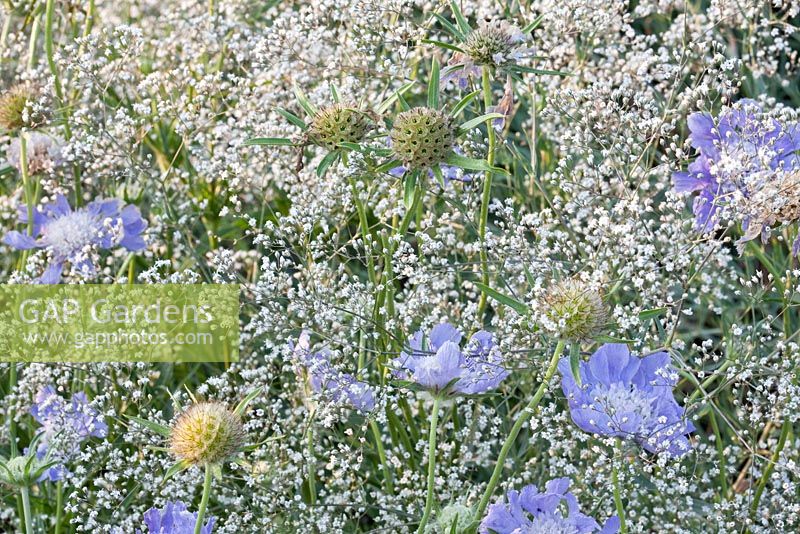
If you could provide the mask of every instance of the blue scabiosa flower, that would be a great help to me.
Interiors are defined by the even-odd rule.
[[[368,412],[373,410],[375,406],[375,399],[373,391],[370,385],[356,379],[350,374],[336,370],[330,363],[330,352],[326,350],[312,353],[310,347],[310,337],[308,332],[303,331],[300,336],[296,345],[289,343],[299,367],[299,374],[305,374],[311,389],[315,392],[327,392],[335,402],[349,404],[361,412]]]
[[[167,502],[164,508],[159,509],[155,508],[149,509],[144,515],[144,521],[147,528],[147,534],[193,534],[197,517],[197,513],[192,513],[188,511],[186,505],[179,501],[177,502]],[[201,529],[201,534],[212,534],[214,519],[212,516]]]
[[[698,153],[697,159],[690,164],[687,171],[673,173],[674,191],[698,193],[694,200],[695,228],[699,231],[707,231],[728,215],[738,216],[746,233],[739,245],[760,235],[767,237],[769,227],[777,222],[784,223],[792,222],[800,218],[800,212],[795,208],[798,198],[796,187],[800,168],[800,125],[779,120],[766,113],[760,105],[745,98],[716,118],[707,113],[694,113],[687,120],[690,131],[689,141]]]
[[[402,352],[399,358],[394,359],[396,376],[438,393],[444,391],[454,394],[480,394],[496,388],[510,374],[503,366],[504,360],[490,333],[485,331],[479,331],[472,336],[466,347],[462,350],[459,345],[463,336],[461,332],[448,323],[442,323],[432,328],[429,338],[425,338],[421,330],[416,332],[408,341],[410,352]]]
[[[69,402],[57,394],[54,386],[47,386],[38,393],[34,404],[30,410],[31,415],[42,427],[43,434],[39,442],[36,454],[38,459],[42,460],[49,454],[49,459],[62,462],[47,470],[42,477],[43,480],[57,481],[63,479],[68,472],[63,464],[78,452],[81,443],[91,437],[106,438],[108,427],[96,411],[90,406],[85,394],[81,392],[75,393]]]
[[[586,432],[634,440],[650,452],[667,452],[674,456],[680,456],[692,449],[686,435],[694,430],[692,423],[684,419],[684,409],[674,400],[673,389],[677,381],[677,374],[671,365],[669,355],[663,351],[640,358],[631,355],[626,345],[609,343],[602,346],[592,355],[588,362],[579,362],[580,382],[575,380],[568,356],[562,359],[558,367],[562,377],[562,388],[567,398],[572,418],[576,425]]]
[[[612,534],[619,530],[620,522],[616,515],[609,518],[601,528],[597,521],[579,511],[579,504],[574,495],[568,491],[571,482],[569,478],[560,478],[549,481],[546,485],[544,492],[539,492],[535,485],[528,485],[520,491],[510,490],[507,495],[508,502],[499,502],[491,505],[480,524],[479,530],[480,534],[568,534],[587,534],[591,533]]]
[[[33,237],[13,230],[3,237],[3,243],[18,249],[46,249],[50,259],[49,265],[37,282],[47,284],[59,283],[66,263],[70,264],[72,272],[83,277],[91,277],[96,271],[96,256],[98,250],[122,247],[130,251],[137,251],[146,247],[141,233],[147,227],[137,207],[123,204],[120,199],[99,200],[91,202],[87,206],[73,210],[63,195],[57,195],[54,201],[35,210],[33,220]],[[20,223],[27,223],[27,209],[21,206],[19,219]]]

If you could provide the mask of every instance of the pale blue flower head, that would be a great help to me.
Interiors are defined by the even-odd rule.
[[[350,405],[362,412],[368,412],[373,410],[375,406],[375,397],[372,387],[365,382],[359,381],[352,375],[335,369],[330,363],[330,352],[326,350],[311,352],[309,333],[304,331],[300,336],[296,345],[290,342],[290,348],[300,368],[307,376],[308,382],[314,392],[323,392],[329,395],[336,402]]]
[[[50,255],[50,264],[37,282],[48,284],[59,283],[66,263],[70,263],[72,271],[84,277],[94,276],[97,268],[94,256],[98,250],[120,247],[130,251],[137,251],[146,247],[141,234],[147,226],[136,206],[123,204],[120,199],[97,200],[73,211],[64,195],[57,195],[54,201],[39,207],[33,213],[33,236],[16,231],[8,232],[3,239],[3,243],[18,249],[44,248]],[[19,210],[19,222],[28,223],[27,207],[22,206]]]
[[[650,452],[667,452],[674,456],[680,456],[690,451],[691,447],[687,435],[694,430],[694,425],[684,417],[684,409],[674,399],[673,390],[677,380],[677,374],[671,365],[669,354],[665,352],[654,353],[640,358],[631,355],[627,345],[608,343],[599,348],[587,362],[583,361],[579,364],[580,384],[575,380],[568,356],[562,359],[558,367],[562,377],[562,388],[567,398],[573,422],[584,431],[601,435],[633,440]]]
[[[480,524],[479,530],[480,534],[612,534],[618,531],[621,521],[615,516],[610,517],[602,527],[592,518],[580,512],[577,498],[568,490],[571,483],[569,478],[552,479],[546,484],[544,492],[540,492],[535,485],[528,485],[520,491],[510,490],[507,495],[507,503],[502,501],[491,505]]]
[[[446,390],[449,394],[481,394],[496,388],[509,374],[504,365],[504,360],[490,332],[480,331],[474,334],[462,351],[460,345],[463,334],[449,323],[435,325],[427,339],[421,330],[416,332],[408,341],[408,352],[402,351],[400,357],[394,360],[395,374],[399,378],[413,382],[424,388],[438,393]]]
[[[149,509],[144,515],[144,521],[147,528],[147,534],[193,534],[198,514],[189,512],[185,504],[179,501],[177,502],[167,502],[165,506],[161,509],[153,508]],[[201,534],[212,534],[214,519],[212,516],[201,529]]]

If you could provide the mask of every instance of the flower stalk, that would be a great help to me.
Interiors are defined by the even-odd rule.
[[[491,200],[492,178],[492,171],[487,170],[484,177],[479,224],[481,279],[484,285],[489,285],[488,255],[485,241],[488,219],[489,204]],[[492,104],[491,75],[490,67],[484,66],[482,70],[482,77],[484,112],[488,114]],[[487,125],[488,135],[488,145],[486,161],[489,167],[494,167],[494,155],[496,139],[493,125],[489,121]],[[478,317],[482,317],[487,301],[487,293],[481,292],[478,308]]]
[[[206,512],[211,490],[211,486],[213,478],[212,464],[205,464],[205,472],[203,490],[201,501],[194,529],[194,534],[201,534],[204,519]]]
[[[435,395],[434,400],[430,424],[428,459],[428,470],[426,500],[424,514],[417,530],[417,534],[423,533],[430,517],[433,505],[434,495],[435,470],[436,456],[436,440],[438,424],[438,414],[441,401],[441,395]]]

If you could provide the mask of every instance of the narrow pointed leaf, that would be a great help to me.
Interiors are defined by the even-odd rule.
[[[380,174],[388,172],[395,168],[403,166],[402,161],[397,159],[393,159],[380,165],[374,169],[376,173]]]
[[[299,127],[304,131],[308,128],[307,124],[301,119],[294,114],[283,108],[278,107],[280,108],[276,108],[276,111],[292,124]]]
[[[299,87],[295,86],[294,89],[294,93],[299,103],[306,113],[311,117],[316,116],[317,112],[316,108],[311,104],[304,93]]]
[[[641,321],[645,321],[649,319],[658,317],[667,311],[667,307],[659,307],[661,308],[656,308],[645,310],[639,313],[639,317]]]
[[[541,23],[543,21],[544,15],[540,15],[530,23],[521,30],[523,34],[527,35],[537,28]]]
[[[439,90],[440,68],[438,59],[434,57],[432,61],[431,71],[428,86],[427,103],[429,108],[434,109],[438,109],[439,105]]]
[[[573,343],[570,349],[570,365],[573,376],[577,385],[581,386],[580,367],[581,356],[580,351],[580,345],[577,343]]]
[[[463,42],[466,36],[459,29],[440,14],[434,13],[433,15],[445,29],[455,37],[461,42]]]
[[[340,97],[337,89],[335,85],[334,84],[330,84],[330,90],[332,98],[333,99],[335,103],[340,103]]]
[[[441,167],[437,166],[435,166],[431,169],[437,181],[442,188],[445,188],[446,184],[445,183],[444,176],[442,172]]]
[[[489,120],[498,119],[504,118],[504,115],[500,113],[488,113],[472,119],[460,125],[459,130],[463,131],[467,131],[471,129],[480,124]]]
[[[413,81],[405,84],[399,88],[391,95],[386,99],[375,109],[378,114],[383,114],[389,110],[393,104],[397,102],[400,96],[402,95],[417,83]]]
[[[249,404],[260,394],[263,388],[261,387],[257,387],[248,393],[236,406],[233,411],[237,416],[241,417]]]
[[[141,418],[133,416],[126,415],[127,418],[145,428],[157,434],[161,435],[165,437],[169,437],[171,432],[169,427]]]
[[[404,188],[404,194],[403,199],[406,210],[411,210],[414,200],[416,186],[417,174],[416,172],[412,172],[405,175]]]
[[[326,155],[317,167],[316,172],[317,176],[321,178],[325,175],[330,166],[335,163],[339,156],[339,151],[332,151]]]
[[[189,468],[189,463],[185,460],[180,460],[171,466],[166,472],[162,481],[162,485],[166,483],[169,480],[175,475]]]
[[[252,138],[243,142],[244,146],[295,146],[292,140],[285,138]]]
[[[471,29],[466,19],[455,1],[451,0],[450,5],[455,19],[458,25],[459,29],[464,35],[468,35],[471,31]]]
[[[467,170],[486,171],[496,172],[502,174],[509,174],[507,170],[497,167],[491,166],[484,160],[475,159],[466,157],[454,153],[447,157],[445,163],[454,166]]]
[[[571,76],[572,74],[567,72],[551,70],[543,69],[538,69],[519,65],[515,65],[509,69],[517,72],[534,74],[543,75],[550,75]]]
[[[450,114],[453,117],[457,116],[462,110],[466,108],[473,99],[481,92],[479,89],[468,94],[461,99],[452,110]]]
[[[527,305],[509,296],[503,294],[491,288],[484,284],[475,281],[475,285],[484,293],[488,296],[501,303],[512,308],[521,315],[529,314],[529,309]]]
[[[428,39],[423,39],[422,42],[427,44],[431,44],[435,46],[451,50],[460,53],[464,53],[462,49],[455,45],[436,40]]]

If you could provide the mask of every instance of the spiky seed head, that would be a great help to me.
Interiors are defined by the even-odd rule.
[[[417,107],[401,113],[397,116],[390,134],[393,151],[406,167],[412,169],[420,169],[429,168],[445,161],[453,148],[455,136],[455,130],[452,119],[447,115],[435,109],[424,107]]]
[[[550,287],[544,297],[544,310],[545,326],[559,335],[560,339],[576,341],[589,339],[601,331],[606,323],[608,316],[607,308],[603,301],[601,292],[590,287],[582,281],[575,279],[568,279],[557,283]]]
[[[519,43],[524,42],[524,37],[518,29],[504,21],[485,22],[468,34],[462,48],[475,64],[482,65],[498,66],[508,60]]]
[[[36,92],[29,84],[19,84],[8,90],[0,96],[0,124],[5,130],[10,131],[16,130],[26,126],[29,127],[35,127],[41,125],[44,121],[44,117],[41,112],[34,111],[33,106],[36,100]]]
[[[319,111],[313,118],[308,131],[308,137],[312,143],[332,151],[343,142],[356,143],[362,140],[369,130],[370,122],[367,113],[355,107],[336,104]]]
[[[240,418],[227,408],[224,404],[217,402],[201,402],[193,405],[181,414],[172,428],[171,437],[171,450],[175,456],[193,465],[219,464],[239,450],[243,444],[245,437],[245,433]]]

